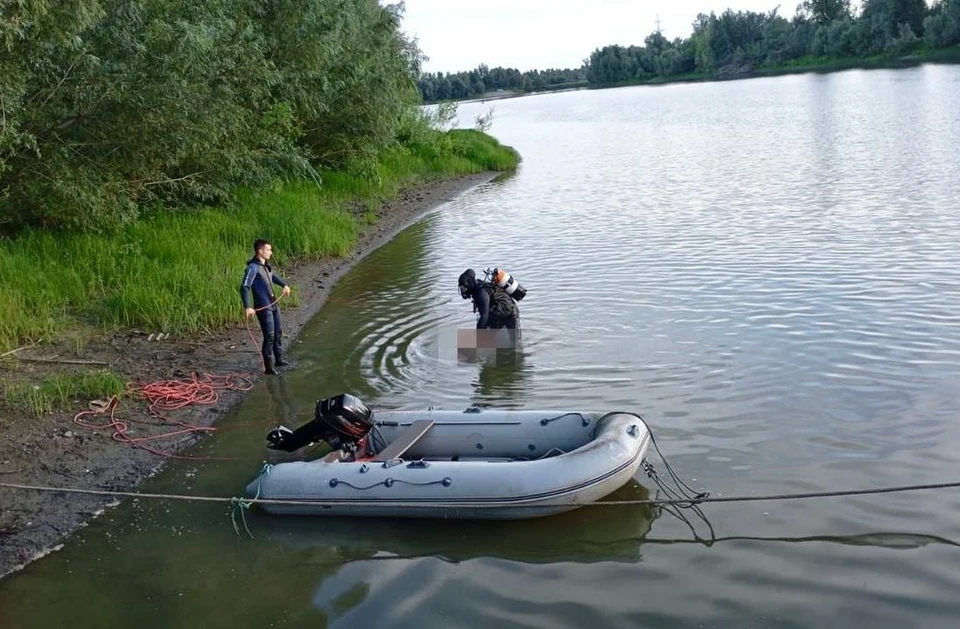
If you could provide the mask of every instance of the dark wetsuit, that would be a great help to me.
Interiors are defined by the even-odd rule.
[[[269,366],[271,353],[278,364],[282,362],[282,332],[280,310],[272,289],[272,283],[285,288],[286,282],[272,272],[270,265],[262,263],[255,257],[248,261],[240,289],[241,300],[245,308],[255,307],[263,338],[261,351],[265,364]],[[250,298],[252,292],[252,307]]]
[[[475,309],[478,314],[477,329],[517,329],[519,322],[519,311],[515,302],[503,289],[486,282],[476,282],[472,290],[472,298]],[[499,291],[503,295],[497,295],[497,299],[506,306],[508,303],[509,312],[502,312],[502,309],[493,308],[494,291]]]

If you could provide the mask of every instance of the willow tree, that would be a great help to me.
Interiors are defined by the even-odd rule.
[[[317,167],[365,167],[374,161],[379,151],[395,143],[399,124],[420,100],[414,81],[419,52],[399,31],[403,5],[382,7],[374,0],[11,0],[0,5],[0,77],[0,228],[23,226],[102,228],[138,217],[151,206],[182,207],[193,203],[225,202],[239,185],[263,186],[280,177],[317,178]]]

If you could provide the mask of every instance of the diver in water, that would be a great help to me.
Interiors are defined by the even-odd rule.
[[[458,277],[458,286],[462,299],[472,299],[474,312],[478,314],[476,329],[512,329],[511,338],[516,339],[520,333],[518,300],[523,298],[525,291],[505,271],[494,270],[494,281],[478,280],[474,270],[468,268]]]

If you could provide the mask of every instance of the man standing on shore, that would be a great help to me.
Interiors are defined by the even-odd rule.
[[[256,313],[263,337],[261,352],[265,374],[276,375],[275,366],[283,366],[289,364],[282,358],[282,332],[280,310],[272,286],[276,284],[282,287],[282,297],[290,295],[290,289],[286,282],[273,273],[268,262],[272,255],[272,244],[266,240],[257,238],[253,246],[255,255],[248,261],[240,288],[241,301],[245,310],[245,315],[248,319]],[[250,295],[252,292],[252,305]]]

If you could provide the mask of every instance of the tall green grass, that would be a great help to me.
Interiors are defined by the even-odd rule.
[[[119,395],[125,390],[125,381],[118,375],[107,370],[78,373],[60,374],[44,379],[38,384],[22,381],[6,382],[2,383],[4,401],[11,406],[30,411],[34,416],[39,417],[50,412],[67,408],[75,401],[86,401]]]
[[[356,213],[348,209],[359,202],[371,210],[403,189],[432,178],[516,167],[519,158],[514,150],[477,131],[457,129],[437,136],[429,143],[392,149],[381,156],[376,172],[360,175],[342,172],[323,172],[323,183],[291,182],[269,191],[240,190],[234,206],[162,211],[106,234],[56,234],[32,230],[0,242],[0,353],[27,341],[50,340],[76,324],[147,329],[153,331],[193,332],[224,327],[240,321],[239,282],[254,239],[262,236],[274,243],[274,265],[283,270],[294,260],[312,260],[343,256],[354,248],[363,226]]]

